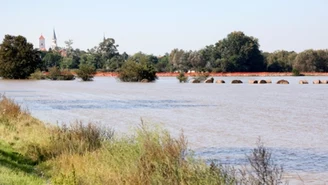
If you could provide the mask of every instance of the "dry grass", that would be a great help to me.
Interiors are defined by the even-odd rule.
[[[5,96],[0,94],[0,114],[3,118],[4,116],[9,117],[16,117],[21,114],[27,114],[27,111],[22,109],[21,106],[16,103],[11,99],[10,99]]]
[[[168,132],[150,125],[142,122],[135,132],[136,134],[130,137],[125,136],[120,138],[114,137],[112,129],[102,129],[93,123],[84,124],[80,121],[69,125],[57,126],[47,125],[32,117],[13,101],[3,96],[0,101],[0,106],[1,110],[6,110],[0,116],[0,136],[0,140],[4,141],[10,145],[17,153],[31,160],[35,161],[37,171],[45,177],[53,184],[65,184],[72,185],[81,184],[85,185],[102,184],[138,184],[136,185],[152,184],[236,184],[236,180],[234,176],[226,172],[219,166],[214,165],[208,166],[202,161],[187,153],[187,142],[183,135],[177,138],[172,138]],[[11,176],[14,180],[18,177]]]

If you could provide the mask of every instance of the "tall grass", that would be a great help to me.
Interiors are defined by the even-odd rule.
[[[196,158],[188,152],[187,142],[182,133],[179,138],[174,138],[166,131],[142,122],[135,132],[133,136],[114,137],[114,132],[110,129],[101,128],[94,123],[83,124],[82,122],[77,122],[67,125],[60,126],[48,125],[30,116],[28,112],[22,111],[21,107],[12,100],[2,96],[0,102],[0,133],[1,131],[0,140],[5,142],[20,156],[31,161],[37,173],[33,172],[33,178],[39,178],[41,183],[44,177],[53,184],[86,184],[135,184],[139,185],[150,184],[242,184],[246,182],[257,184],[264,181],[240,181],[237,175],[216,164],[208,165],[203,161]],[[18,177],[16,172],[16,176],[10,173],[11,182],[23,182],[19,180],[26,174],[23,174]],[[261,165],[270,165],[269,160],[262,160]],[[245,178],[256,178],[251,171]],[[258,151],[263,153],[264,149],[253,151],[254,154]],[[282,177],[272,175],[268,177]],[[271,170],[276,168],[265,168]],[[260,170],[260,172],[269,172]],[[267,183],[271,185],[275,183]]]
[[[27,111],[22,109],[21,106],[16,103],[11,99],[10,99],[5,96],[0,94],[0,115],[3,117],[16,117],[21,114],[26,114],[27,112]]]

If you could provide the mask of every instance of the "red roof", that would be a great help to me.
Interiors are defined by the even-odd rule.
[[[42,34],[39,39],[39,40],[43,39],[44,40],[45,39]]]

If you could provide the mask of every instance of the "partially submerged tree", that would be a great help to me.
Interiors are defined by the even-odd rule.
[[[92,81],[93,78],[96,72],[95,67],[90,65],[85,64],[81,64],[79,67],[79,69],[75,72],[77,73],[77,77],[82,79],[84,81]]]
[[[141,53],[137,53],[137,54],[127,60],[122,66],[119,71],[119,79],[124,82],[139,82],[147,80],[149,82],[155,81],[157,78],[155,69],[149,60],[151,59],[148,56]]]
[[[220,60],[221,70],[224,72],[255,72],[264,71],[265,67],[264,64],[264,59],[259,48],[259,44],[257,39],[253,37],[245,35],[244,33],[239,31],[240,32],[233,32],[228,35],[225,39],[219,41],[216,45],[216,49],[220,56]]]
[[[0,74],[3,78],[14,79],[25,79],[29,77],[31,73],[35,71],[37,67],[40,63],[40,54],[37,50],[33,49],[33,45],[27,42],[26,38],[22,36],[17,36],[5,35],[3,42],[0,46]]]
[[[180,72],[178,76],[177,75],[177,79],[178,79],[180,83],[184,83],[188,81],[188,76],[186,76],[184,72]]]

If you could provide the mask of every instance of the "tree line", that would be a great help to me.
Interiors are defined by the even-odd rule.
[[[227,37],[213,44],[196,51],[189,51],[176,48],[162,56],[156,56],[140,52],[133,55],[129,55],[125,52],[119,53],[117,44],[113,38],[105,38],[96,46],[85,51],[73,47],[73,41],[69,40],[65,42],[65,47],[47,51],[39,51],[33,48],[33,45],[27,42],[23,36],[16,36],[6,35],[0,47],[0,76],[7,78],[26,78],[37,69],[43,71],[47,71],[53,67],[65,70],[74,69],[78,69],[80,65],[90,66],[99,71],[114,72],[127,71],[130,65],[140,66],[132,69],[138,68],[140,73],[144,74],[148,69],[152,75],[155,72],[174,72],[178,71],[183,72],[191,71],[200,72],[290,72],[294,71],[305,72],[328,72],[328,50],[308,50],[298,53],[291,51],[282,50],[271,53],[261,51],[259,42],[257,38],[245,35],[242,31],[229,33]]]

